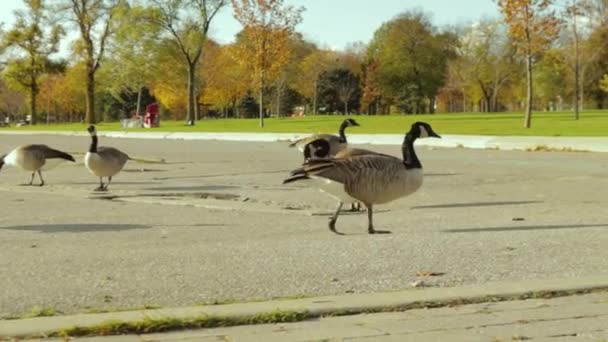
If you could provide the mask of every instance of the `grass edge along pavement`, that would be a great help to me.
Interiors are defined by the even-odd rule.
[[[126,130],[121,128],[119,122],[98,123],[99,131],[112,131],[174,133],[178,132],[203,133],[237,132],[250,133],[336,133],[341,122],[347,117],[355,118],[362,126],[350,128],[346,134],[371,134],[388,133],[403,134],[414,121],[425,121],[432,125],[434,129],[443,134],[514,136],[564,136],[581,137],[606,136],[608,131],[608,111],[592,110],[582,112],[580,120],[573,120],[571,112],[535,112],[532,127],[528,129],[523,128],[523,113],[508,112],[504,113],[465,113],[410,115],[378,115],[374,116],[362,115],[321,115],[292,118],[268,118],[264,128],[259,128],[257,119],[200,119],[195,126],[188,126],[182,121],[161,121],[161,127],[152,129],[136,128]],[[15,132],[84,131],[88,125],[83,123],[74,124],[39,124],[35,126],[0,128],[0,132],[4,131]]]
[[[0,339],[64,337],[150,333],[186,329],[223,327],[241,325],[296,322],[322,317],[409,310],[421,308],[430,308],[537,298],[550,298],[594,292],[608,292],[608,274],[593,277],[549,280],[534,280],[511,282],[493,282],[477,285],[447,288],[433,288],[413,289],[405,291],[318,297],[262,302],[132,311],[97,314],[85,314],[66,316],[42,317],[18,320],[0,321]]]

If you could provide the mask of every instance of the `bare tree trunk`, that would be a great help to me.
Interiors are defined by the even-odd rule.
[[[87,70],[86,77],[86,109],[85,120],[87,124],[96,124],[95,107],[95,83],[94,72],[91,65],[91,70]]]
[[[585,74],[584,72],[580,72],[579,77],[580,78],[579,83],[579,87],[580,91],[579,92],[579,96],[580,110],[584,110],[585,106],[584,93],[584,78]]]
[[[317,100],[318,86],[317,81],[314,82],[314,86],[313,103],[312,114],[315,115],[317,114]]]
[[[140,86],[138,89],[138,94],[136,108],[136,115],[139,115],[141,110],[141,103],[142,91],[143,87]]]
[[[195,112],[195,117],[197,121],[201,119],[201,115],[200,100],[200,95],[196,95],[195,98],[194,106]]]
[[[264,126],[264,120],[263,101],[263,87],[264,86],[260,85],[259,94],[259,127],[263,128]]]
[[[187,125],[195,125],[195,112],[194,107],[195,103],[195,96],[194,92],[195,84],[195,67],[193,63],[189,62],[188,69],[188,94],[187,117]]]
[[[276,105],[276,113],[277,117],[280,117],[281,104],[281,100],[282,86],[278,86],[276,92],[277,90]]]
[[[36,81],[32,79],[32,83],[30,87],[30,111],[31,119],[30,124],[35,126],[36,122],[37,112],[37,86],[35,82]]]
[[[525,119],[524,128],[531,128],[532,108],[533,91],[532,76],[532,57],[530,53],[528,53],[526,59],[526,65],[527,87],[527,93],[526,104]]]
[[[573,101],[574,113],[574,119],[579,120],[580,113],[579,112],[579,105],[580,93],[579,95],[580,87],[580,69],[579,42],[577,29],[576,14],[576,0],[573,0],[573,13],[572,17],[573,23],[573,33],[575,53],[575,59],[574,72],[575,76],[574,97]]]

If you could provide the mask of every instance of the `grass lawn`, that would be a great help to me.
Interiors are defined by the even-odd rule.
[[[350,115],[360,123],[360,127],[349,128],[348,133],[405,133],[414,121],[424,121],[430,123],[438,134],[499,135],[562,136],[608,136],[608,111],[586,111],[581,113],[581,120],[573,121],[571,112],[538,112],[533,114],[532,129],[523,129],[523,113],[480,113],[421,115],[401,115],[379,116]],[[341,116],[309,116],[304,118],[278,118],[266,119],[266,128],[258,128],[258,119],[211,119],[198,121],[195,126],[186,126],[183,121],[161,121],[161,127],[156,129],[129,129],[129,131],[197,132],[281,132],[288,133],[337,132],[339,124],[345,118]],[[0,130],[27,131],[42,131],[57,130],[84,131],[87,125],[83,124],[52,124],[21,127],[0,128]],[[118,122],[114,123],[99,123],[98,130],[122,131]]]

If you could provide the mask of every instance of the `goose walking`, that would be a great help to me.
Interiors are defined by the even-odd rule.
[[[329,158],[329,152],[330,148],[329,144],[326,140],[318,139],[311,142],[306,145],[304,151],[304,155],[305,161],[312,158]],[[364,149],[354,148],[348,147],[342,150],[341,150],[334,155],[333,158],[338,159],[351,157],[360,155],[373,154],[380,154],[380,153]],[[360,202],[355,202],[351,204],[350,212],[356,212],[361,211],[361,207]]]
[[[345,130],[347,127],[358,126],[360,125],[353,119],[348,118],[344,120],[340,126],[338,136],[330,134],[317,134],[304,138],[295,141],[290,144],[289,147],[297,147],[300,151],[304,152],[307,144],[319,139],[326,140],[329,144],[329,150],[327,153],[328,156],[332,156],[341,150],[347,147],[347,141],[345,133]]]
[[[340,159],[335,158],[327,159],[309,159],[302,167],[291,172],[291,176],[285,180],[283,184],[299,181],[304,181],[319,188],[339,200],[339,205],[329,222],[329,227],[332,232],[339,234],[336,230],[335,225],[341,209],[344,203],[362,202],[367,208],[368,218],[368,234],[391,232],[376,230],[373,224],[373,206],[377,204],[383,204],[411,194],[418,190],[422,184],[423,178],[422,166],[414,150],[414,142],[419,138],[433,137],[440,138],[433,130],[429,124],[422,122],[415,122],[405,136],[402,148],[403,159],[377,153],[356,155]]]
[[[25,145],[17,147],[7,154],[0,157],[0,171],[5,164],[8,165],[18,167],[24,170],[32,172],[30,181],[28,185],[32,185],[37,172],[40,180],[39,186],[44,186],[45,182],[42,176],[42,170],[46,170],[50,168],[50,164],[47,164],[47,160],[52,159],[61,159],[75,162],[75,159],[70,154],[48,147],[50,146],[39,144],[34,144],[30,145]]]
[[[92,125],[87,128],[87,130],[91,136],[91,142],[89,150],[85,155],[84,161],[86,166],[89,171],[100,179],[100,186],[93,191],[107,191],[113,177],[122,170],[127,161],[131,159],[127,154],[115,148],[109,147],[98,147],[98,140],[96,128]],[[107,177],[108,181],[105,185],[102,177]]]

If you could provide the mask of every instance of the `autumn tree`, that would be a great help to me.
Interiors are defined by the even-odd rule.
[[[498,110],[498,97],[500,92],[517,71],[518,65],[515,61],[515,51],[509,39],[505,35],[506,27],[498,22],[490,20],[483,20],[469,28],[461,35],[459,47],[460,57],[465,63],[461,66],[465,69],[463,75],[471,87],[478,87],[482,97],[481,111],[493,112]]]
[[[194,125],[198,110],[198,104],[196,100],[197,80],[197,70],[212,21],[221,8],[225,6],[227,0],[151,0],[153,10],[147,19],[159,26],[167,35],[174,46],[180,53],[187,67],[187,125]]]
[[[12,28],[2,36],[1,46],[17,53],[16,57],[9,60],[5,75],[10,84],[14,85],[15,89],[27,92],[29,101],[29,109],[31,117],[31,124],[36,124],[37,116],[37,97],[40,91],[39,82],[40,78],[51,66],[49,56],[58,51],[60,39],[63,34],[63,30],[61,26],[51,23],[46,14],[47,10],[43,0],[24,0],[27,9],[15,11],[16,21]]]
[[[533,100],[533,68],[535,60],[541,52],[546,50],[557,36],[559,32],[559,22],[551,8],[552,0],[498,0],[498,5],[509,27],[509,33],[518,51],[524,58],[526,62],[526,74],[527,78],[526,99],[526,106],[524,128],[530,128],[531,124]]]
[[[236,20],[240,22],[243,27],[239,55],[240,61],[251,65],[254,81],[253,87],[259,94],[259,120],[260,127],[264,127],[264,93],[266,86],[278,76],[283,66],[287,64],[290,54],[289,46],[290,38],[297,24],[301,22],[302,18],[303,7],[298,8],[284,4],[284,0],[231,0]]]
[[[564,21],[571,34],[572,50],[572,61],[571,65],[574,76],[573,79],[573,99],[572,103],[574,114],[574,119],[578,120],[580,115],[581,87],[581,39],[582,41],[581,30],[579,23],[580,18],[587,12],[585,8],[591,6],[584,0],[569,0],[564,11]]]
[[[422,13],[414,11],[400,14],[394,19],[385,23],[375,32],[374,37],[367,50],[368,54],[367,59],[378,61],[378,81],[380,89],[384,94],[393,98],[404,112],[415,113],[433,112],[436,96],[445,81],[448,60],[454,56],[454,47],[457,39],[449,32],[438,32],[427,16]]]
[[[334,64],[337,57],[335,52],[326,50],[317,50],[302,59],[298,66],[296,88],[299,92],[312,101],[312,114],[316,114],[317,110],[319,79],[321,73],[330,69],[330,67]]]
[[[4,80],[0,79],[0,113],[6,116],[13,115],[22,111],[25,106],[25,97],[20,93],[14,91],[7,87]]]
[[[348,114],[349,109],[359,108],[360,104],[361,92],[359,81],[359,77],[350,70],[343,68],[338,68],[321,73],[319,80],[319,91],[321,102],[329,111],[343,111],[345,115]]]
[[[242,64],[234,60],[235,53],[231,50],[236,48],[232,45],[227,45],[218,48],[216,53],[206,57],[201,69],[201,72],[205,87],[202,99],[213,107],[224,112],[224,117],[228,116],[228,111],[232,112],[234,116],[239,117],[237,102],[247,94],[248,88],[251,83],[249,74]]]
[[[85,67],[86,101],[86,107],[85,122],[92,124],[96,123],[95,104],[96,74],[105,56],[106,46],[112,34],[113,30],[114,16],[116,8],[122,3],[122,0],[58,0],[59,4],[59,10],[69,13],[70,20],[75,24],[78,29],[80,36],[75,46],[76,52],[83,58]]]
[[[140,7],[121,6],[116,10],[115,19],[115,28],[114,39],[108,43],[108,58],[101,68],[99,78],[105,89],[116,99],[120,101],[124,98],[125,93],[133,93],[137,96],[135,112],[140,115],[142,104],[142,96],[145,88],[149,88],[157,72],[158,66],[158,56],[161,45],[158,39],[160,28],[145,20],[137,20],[142,18],[144,9]]]
[[[606,74],[602,79],[600,82],[599,86],[601,90],[605,91],[603,92],[608,92],[608,74]]]

